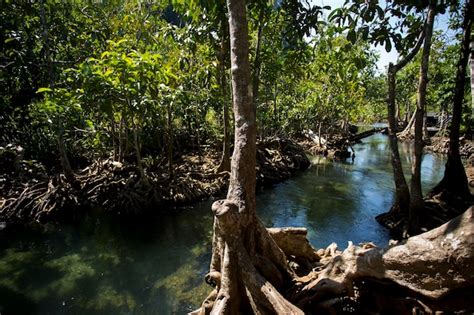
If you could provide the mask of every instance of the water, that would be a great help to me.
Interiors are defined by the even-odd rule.
[[[197,307],[211,290],[202,280],[207,271],[210,258],[212,219],[210,209],[211,201],[206,201],[191,207],[141,222],[118,222],[88,217],[77,227],[52,228],[48,231],[0,231],[0,314],[182,314]],[[364,139],[364,144],[354,146],[356,157],[354,162],[331,163],[321,158],[313,158],[313,165],[309,170],[285,182],[258,192],[258,211],[266,226],[304,226],[308,228],[310,242],[317,247],[325,247],[335,240],[344,249],[349,239],[355,242],[372,241],[384,247],[389,237],[386,231],[375,222],[374,216],[387,210],[393,201],[393,187],[387,138],[381,134]],[[425,192],[441,179],[445,162],[443,156],[428,154],[423,159],[422,175]],[[409,155],[403,154],[403,162],[409,162]],[[408,146],[402,146],[402,154],[409,151]],[[405,168],[409,175],[409,164]]]

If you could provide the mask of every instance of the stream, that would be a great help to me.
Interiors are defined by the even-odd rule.
[[[203,282],[210,260],[212,228],[211,199],[185,208],[175,209],[148,219],[124,222],[91,216],[74,226],[49,227],[45,230],[0,230],[0,314],[182,314],[196,308],[212,289]],[[388,210],[392,204],[394,193],[388,138],[379,133],[354,146],[356,158],[345,162],[330,162],[320,157],[311,157],[312,165],[310,169],[282,183],[257,191],[258,213],[266,226],[307,226],[309,240],[316,248],[325,247],[334,242],[344,249],[350,239],[355,243],[370,241],[382,247],[387,244],[390,235],[373,219],[376,215]],[[428,153],[423,157],[422,172],[423,186],[425,193],[440,180],[443,175],[445,156]],[[410,172],[410,147],[400,144],[406,175]]]

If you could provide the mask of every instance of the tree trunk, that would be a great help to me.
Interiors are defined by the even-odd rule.
[[[388,124],[388,130],[389,142],[391,150],[391,160],[396,192],[396,196],[395,201],[389,212],[380,215],[376,217],[377,221],[383,225],[389,227],[392,231],[396,228],[404,231],[407,229],[403,226],[397,226],[398,222],[403,223],[399,216],[406,217],[410,206],[410,194],[404,174],[399,152],[397,135],[398,123],[396,116],[396,74],[411,61],[418,52],[423,42],[424,36],[424,32],[422,32],[419,37],[414,47],[398,64],[394,65],[390,62],[387,74],[388,93],[387,102]]]
[[[57,137],[58,147],[60,159],[64,174],[68,183],[73,183],[77,180],[76,179],[69,160],[64,142],[63,136],[63,132],[62,127],[60,127],[61,129],[58,133]]]
[[[449,138],[450,138],[449,144],[448,157],[443,178],[439,184],[431,190],[430,195],[435,195],[444,192],[452,196],[457,196],[464,198],[471,196],[465,171],[461,159],[459,149],[459,144],[460,128],[462,116],[462,109],[466,79],[467,65],[469,57],[470,32],[472,26],[473,2],[470,0],[466,2],[463,25],[463,36],[460,54],[457,66],[455,92],[453,99],[453,111]]]
[[[228,104],[227,89],[226,58],[228,54],[228,43],[226,39],[228,35],[227,22],[223,18],[221,25],[221,43],[220,48],[219,59],[220,85],[223,103],[223,125],[224,123],[223,132],[224,134],[222,155],[220,164],[218,168],[218,172],[226,171],[230,171],[230,126]]]
[[[137,126],[134,126],[133,130],[134,142],[135,155],[136,155],[137,168],[139,173],[140,179],[144,182],[146,182],[146,178],[141,157],[141,146],[138,133]]]
[[[281,296],[277,289],[284,289],[284,284],[289,284],[295,275],[288,266],[285,255],[257,217],[255,192],[256,182],[256,131],[255,112],[250,83],[249,48],[245,0],[228,0],[231,59],[233,98],[233,106],[235,121],[235,138],[229,189],[226,200],[217,201],[213,204],[214,222],[213,249],[209,273],[205,280],[216,287],[195,314],[247,314],[252,312],[258,314],[276,313],[281,314],[303,314],[300,310]]]
[[[409,234],[418,233],[418,214],[424,206],[421,182],[421,167],[423,148],[423,124],[424,112],[426,105],[426,94],[428,79],[428,70],[432,36],[435,14],[435,5],[434,1],[431,1],[428,12],[427,22],[426,22],[424,31],[425,35],[421,65],[417,99],[417,105],[415,117],[414,157],[412,165],[411,184],[411,194],[409,218]]]
[[[416,110],[411,116],[410,121],[409,119],[408,123],[405,128],[400,134],[400,137],[407,137],[412,134],[412,129],[415,121],[416,115]]]
[[[172,117],[172,108],[171,104],[168,104],[167,109],[167,136],[168,134],[167,141],[167,152],[168,164],[169,180],[173,179],[174,175],[173,164],[173,138]]]
[[[398,124],[400,121],[400,106],[397,101],[396,103],[395,101],[395,120],[397,125],[396,125],[398,128]]]
[[[112,113],[109,114],[110,126],[110,131],[112,140],[113,150],[113,160],[115,161],[119,160],[119,137],[117,134],[115,123],[115,120]]]
[[[410,195],[407,183],[404,175],[398,147],[398,141],[397,134],[398,122],[396,118],[395,109],[396,85],[396,74],[399,69],[390,63],[389,65],[387,78],[388,82],[388,100],[387,104],[388,114],[388,134],[391,151],[391,160],[396,192],[396,197],[395,202],[390,212],[395,213],[407,211],[409,206],[410,199]]]
[[[445,133],[446,126],[445,122],[446,118],[446,106],[443,105],[441,109],[440,121],[439,130],[440,134],[444,135]]]

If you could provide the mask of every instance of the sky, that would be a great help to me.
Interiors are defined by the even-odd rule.
[[[388,54],[383,46],[373,46],[372,44],[372,48],[377,51],[380,57],[377,63],[377,67],[380,72],[385,71],[386,66],[388,66],[389,62],[397,62],[398,54],[394,48]],[[346,0],[310,0],[309,2],[314,5],[323,6],[331,6],[332,10],[343,5]],[[447,14],[436,17],[435,22],[434,28],[440,30],[448,32],[448,18]],[[386,1],[382,1],[383,4]],[[448,34],[451,36],[453,34]]]

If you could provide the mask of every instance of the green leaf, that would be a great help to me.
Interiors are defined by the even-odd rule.
[[[355,30],[352,28],[348,30],[347,38],[350,42],[354,44],[357,38]]]
[[[385,48],[387,52],[390,52],[392,48],[392,46],[390,38],[387,38],[385,42]]]
[[[41,93],[50,92],[54,91],[50,88],[44,87],[40,88],[36,91],[37,94]]]

